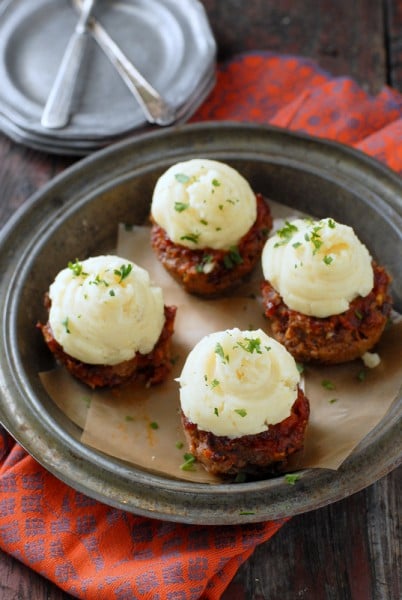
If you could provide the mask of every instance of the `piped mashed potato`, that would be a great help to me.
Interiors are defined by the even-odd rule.
[[[152,198],[151,213],[153,220],[165,231],[172,242],[194,249],[207,247],[226,250],[237,244],[255,222],[257,215],[256,197],[248,182],[235,169],[218,161],[206,159],[193,159],[173,165],[157,181]]]
[[[374,284],[372,259],[367,249],[359,240],[351,227],[339,223],[330,218],[317,221],[306,219],[297,219],[287,223],[266,242],[262,255],[262,266],[264,277],[281,296],[285,304],[290,308],[306,315],[321,318],[343,313],[348,309],[351,301],[359,296],[365,297],[372,289]]]
[[[187,358],[179,379],[181,408],[185,416],[201,430],[209,431],[218,436],[227,436],[233,438],[260,433],[267,430],[269,425],[279,423],[290,415],[292,406],[297,398],[300,375],[294,359],[284,347],[261,330],[245,331],[236,328],[210,334],[201,339],[189,354]]]
[[[85,363],[101,365],[114,365],[133,358],[136,352],[147,354],[153,349],[161,333],[165,320],[162,290],[152,285],[147,271],[133,263],[117,256],[103,255],[71,263],[68,267],[59,272],[49,289],[49,295],[51,302],[49,321],[54,337],[67,354]]]

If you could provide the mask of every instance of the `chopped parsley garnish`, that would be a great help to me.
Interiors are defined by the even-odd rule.
[[[261,343],[261,342],[260,338],[244,338],[244,342],[237,342],[237,346],[241,348],[247,352],[251,353],[251,354],[255,352],[258,354],[262,354]],[[269,351],[271,348],[268,346],[264,346],[265,350]]]
[[[219,411],[217,407],[215,407],[214,410],[214,414],[217,416],[219,416]]]
[[[219,386],[219,380],[215,379],[213,379],[210,384],[212,389],[216,388],[215,387]]]
[[[250,515],[254,515],[255,513],[255,511],[241,510],[239,513],[239,515],[243,516]]]
[[[337,398],[331,398],[329,401],[330,404],[332,404],[336,402],[337,402]]]
[[[247,411],[244,409],[235,409],[234,412],[235,412],[241,416],[241,417],[245,417],[247,415]]]
[[[332,381],[328,380],[323,380],[321,383],[322,387],[328,390],[334,390],[336,386],[335,385]]]
[[[154,421],[150,423],[150,428],[155,430],[159,428],[159,426],[157,422]]]
[[[178,212],[182,212],[188,208],[189,206],[189,205],[183,202],[176,201],[174,204],[174,209]]]
[[[229,357],[227,354],[225,355],[222,345],[218,342],[215,347],[215,353],[218,354],[224,363],[228,363],[229,361]]]
[[[183,173],[178,173],[176,174],[175,175],[175,179],[180,183],[187,183],[190,181],[190,177],[187,175]]]
[[[300,479],[301,475],[299,474],[295,474],[287,473],[289,474],[285,474],[284,478],[287,484],[293,485]]]
[[[134,421],[134,417],[130,415],[126,415],[125,417],[125,421],[130,422]]]
[[[105,287],[109,287],[109,283],[104,279],[101,279],[100,275],[98,273],[94,279],[89,282],[90,285],[104,285]]]
[[[195,469],[194,468],[194,464],[196,460],[195,456],[190,453],[185,453],[183,458],[185,462],[179,467],[183,470],[188,471]]]
[[[323,259],[323,261],[326,265],[330,265],[333,261],[333,257],[329,255],[325,255]]]
[[[334,229],[336,226],[336,224],[334,220],[330,218],[328,220],[328,226],[332,229]]]
[[[69,319],[67,316],[62,322],[62,324],[64,327],[67,334],[70,334],[71,332],[69,328]]]
[[[87,408],[89,408],[91,403],[91,397],[88,396],[84,396],[83,395],[82,400],[85,404]]]
[[[119,277],[119,279],[118,283],[121,283],[124,279],[128,277],[132,270],[133,266],[132,264],[129,263],[121,265],[120,269],[115,269],[113,273]]]
[[[310,240],[314,247],[313,255],[317,253],[321,247],[323,243],[322,239],[321,239],[319,231],[322,229],[322,226],[318,225],[314,227],[313,228],[311,234]]]
[[[277,242],[274,247],[276,247],[287,244],[292,238],[293,236],[298,230],[297,226],[296,226],[288,221],[285,221],[285,226],[280,229],[276,232],[276,234],[281,240],[281,242]]]
[[[201,273],[204,272],[204,267],[208,264],[212,262],[212,255],[208,254],[207,254],[202,257],[201,262],[197,264],[195,268],[197,273]]]
[[[200,233],[190,233],[180,237],[181,240],[186,240],[196,244],[199,242]]]
[[[242,264],[243,263],[243,259],[239,252],[239,250],[237,246],[231,246],[227,254],[225,254],[224,259],[224,264],[225,268],[230,269],[231,269],[236,265]]]
[[[358,374],[357,377],[360,382],[362,382],[366,379],[366,375],[367,373],[365,369],[361,369]]]
[[[175,445],[177,449],[182,449],[184,445],[185,444],[181,441],[177,441]]]
[[[219,180],[215,179],[212,180],[212,185],[215,187],[219,187],[221,184]]]
[[[77,277],[82,275],[86,275],[88,274],[83,271],[83,266],[81,262],[77,259],[73,262],[68,262],[68,268],[72,270],[75,277],[76,276]]]
[[[303,373],[305,368],[303,364],[301,363],[296,362],[296,367],[299,373],[301,374]]]
[[[110,290],[109,291],[109,295],[112,297],[116,296],[115,295],[115,291],[112,289]]]

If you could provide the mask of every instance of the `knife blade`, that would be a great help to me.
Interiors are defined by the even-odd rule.
[[[157,91],[138,70],[123,52],[96,18],[91,16],[87,24],[87,29],[120,75],[126,85],[135,98],[142,109],[147,121],[154,124],[165,126],[172,124],[176,119],[176,110],[167,103]],[[72,0],[74,6],[79,12],[83,11],[84,5],[84,0]]]
[[[97,0],[83,0],[79,18],[66,48],[54,82],[52,87],[42,114],[41,121],[42,126],[49,129],[56,129],[65,127],[69,121],[71,113],[71,108],[80,68],[84,55],[87,38],[87,24]]]

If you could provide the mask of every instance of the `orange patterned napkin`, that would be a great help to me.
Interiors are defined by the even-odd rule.
[[[78,598],[93,600],[199,600],[216,600],[220,598],[238,568],[251,554],[256,546],[268,540],[282,525],[283,521],[233,526],[201,526],[177,524],[137,516],[106,506],[75,491],[59,481],[39,465],[0,426],[0,547]],[[402,175],[402,95],[386,86],[375,98],[367,94],[351,79],[344,77],[335,78],[319,69],[313,61],[297,57],[255,52],[237,56],[229,62],[219,66],[216,88],[191,121],[232,120],[273,124],[350,144],[375,157]]]

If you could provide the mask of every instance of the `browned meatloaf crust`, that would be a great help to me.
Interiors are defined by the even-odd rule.
[[[92,388],[113,387],[135,380],[144,380],[147,385],[159,384],[167,378],[172,366],[170,348],[171,339],[174,329],[174,321],[177,307],[165,306],[165,323],[160,336],[154,348],[150,353],[143,355],[137,352],[131,360],[114,365],[95,365],[84,363],[65,353],[54,337],[49,323],[36,325],[42,332],[44,338],[50,350],[58,361],[63,364],[72,375]]]
[[[323,318],[318,318],[304,315],[287,307],[281,297],[267,281],[263,282],[261,287],[265,314],[269,320],[273,336],[286,347],[296,360],[303,363],[308,362],[314,362],[324,364],[335,364],[350,361],[362,356],[365,352],[373,348],[380,338],[388,321],[392,306],[392,301],[388,291],[391,279],[385,269],[373,262],[374,276],[374,288],[366,297],[358,297],[352,301],[348,310],[341,314]]]
[[[259,259],[268,234],[272,227],[272,218],[269,207],[261,195],[257,193],[257,214],[256,221],[250,229],[241,239],[237,246],[235,252],[206,248],[194,250],[172,242],[167,236],[165,230],[154,223],[151,232],[151,244],[158,258],[166,269],[176,280],[180,282],[188,293],[194,294],[206,297],[214,297],[232,288],[251,272]],[[203,272],[203,267],[208,262],[216,263],[214,269],[210,273]]]
[[[182,414],[182,421],[190,452],[203,464],[207,471],[220,476],[235,476],[241,473],[257,476],[262,476],[279,472],[284,469],[290,456],[303,448],[305,431],[308,422],[310,410],[309,402],[300,388],[297,397],[292,407],[290,416],[278,424],[270,425],[267,430],[258,434],[244,436],[232,439],[226,436],[217,436],[212,433],[200,429]]]

